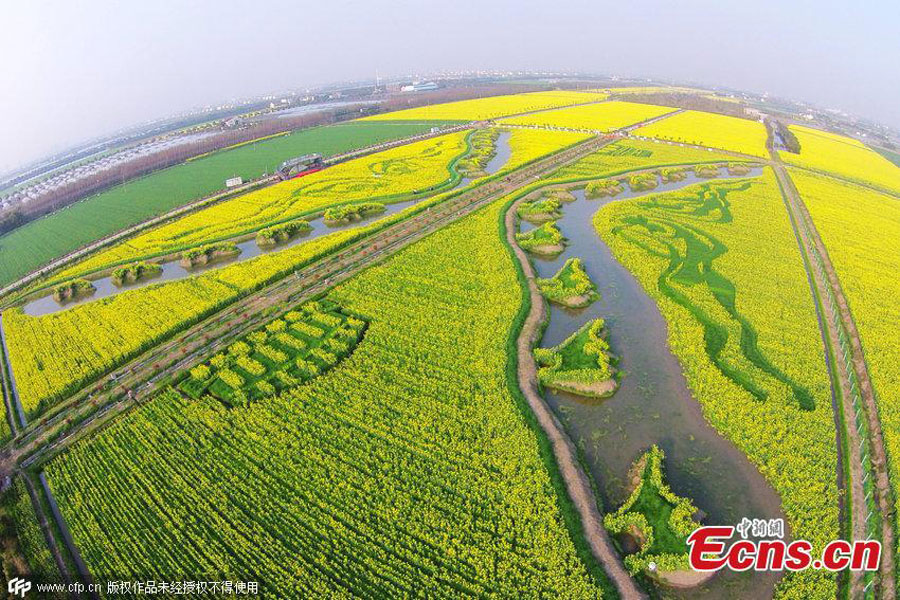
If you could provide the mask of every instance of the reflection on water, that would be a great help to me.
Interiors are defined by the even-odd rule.
[[[569,257],[580,257],[603,298],[586,308],[576,310],[550,305],[550,321],[540,345],[547,347],[557,345],[587,321],[601,316],[607,321],[612,351],[620,357],[624,377],[616,394],[607,400],[587,400],[571,395],[548,391],[544,394],[582,450],[598,486],[604,508],[611,512],[628,497],[627,475],[632,462],[654,442],[665,451],[667,475],[674,493],[690,497],[706,515],[705,524],[736,524],[742,517],[774,518],[783,516],[778,496],[746,456],[707,424],[687,385],[678,362],[668,348],[666,324],[656,305],[633,276],[614,259],[607,245],[601,240],[592,225],[593,214],[604,204],[659,191],[669,191],[704,181],[691,174],[685,181],[663,184],[652,192],[624,192],[614,199],[586,200],[583,190],[576,192],[577,201],[563,205],[563,217],[556,223],[570,243],[565,252],[553,259],[534,259],[536,270],[540,277],[551,277]],[[776,575],[755,573],[751,575],[720,574],[700,590],[665,593],[693,598],[770,598]],[[522,231],[534,227],[522,221]],[[758,175],[761,169],[754,169],[751,175]]]

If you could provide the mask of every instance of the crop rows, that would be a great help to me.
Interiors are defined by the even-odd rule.
[[[583,179],[599,177],[607,173],[618,173],[630,170],[676,164],[685,164],[708,161],[727,161],[728,157],[720,153],[643,140],[629,139],[613,143],[570,165],[565,166],[545,178],[550,179]]]
[[[185,279],[131,290],[41,317],[32,317],[16,309],[4,312],[3,323],[8,343],[10,357],[23,408],[28,416],[39,414],[66,396],[143,351],[252,291],[335,249],[361,233],[345,229],[299,245]]]
[[[834,422],[821,339],[804,266],[773,175],[767,170],[761,179],[698,184],[680,191],[610,204],[597,213],[594,224],[617,258],[634,273],[669,323],[669,344],[682,365],[688,384],[713,426],[745,452],[780,495],[795,538],[811,540],[817,552],[825,542],[838,536],[837,458],[834,442]],[[787,597],[834,598],[835,578],[827,573],[809,571],[788,575],[778,586]]]
[[[576,554],[532,430],[526,424],[509,391],[505,375],[507,333],[520,303],[515,271],[498,235],[499,206],[495,205],[427,237],[336,288],[328,298],[370,321],[365,338],[353,354],[332,371],[280,396],[260,399],[241,411],[229,411],[207,396],[196,401],[168,391],[89,439],[78,443],[47,467],[49,480],[81,551],[95,576],[137,577],[162,573],[252,575],[271,597],[348,594],[367,596],[410,595],[427,588],[436,598],[465,595],[598,597],[599,593]]]
[[[226,178],[238,175],[247,180],[257,178],[265,172],[270,172],[286,159],[311,152],[318,152],[326,156],[342,153],[355,148],[426,132],[434,123],[409,122],[389,123],[356,122],[303,130],[229,150],[224,150],[194,161],[163,170],[112,188],[26,225],[0,237],[0,288],[43,264],[102,237],[222,189]]]
[[[833,174],[866,185],[873,185],[900,196],[900,168],[883,156],[868,148],[858,140],[800,126],[791,126],[790,130],[796,135],[800,143],[800,155],[785,151],[779,152],[780,158],[787,163]]]
[[[387,120],[417,120],[478,121],[492,119],[504,116],[565,106],[581,103],[601,101],[605,98],[604,94],[593,92],[559,91],[529,93],[497,96],[439,104],[380,114],[364,118],[363,122]]]
[[[65,270],[57,278],[67,278],[132,259],[166,254],[189,247],[249,232],[339,204],[363,200],[400,198],[413,193],[426,193],[430,188],[445,184],[458,177],[451,169],[451,162],[466,150],[466,132],[459,132],[402,146],[335,165],[324,170],[248,193],[193,213],[130,239]]]
[[[686,111],[657,122],[638,128],[634,133],[638,135],[703,146],[766,158],[768,157],[766,145],[768,135],[765,126],[757,121],[697,111]]]
[[[897,365],[900,361],[896,340],[896,325],[900,316],[896,303],[887,299],[896,298],[900,288],[896,274],[900,264],[900,211],[894,198],[855,185],[793,169],[790,173],[827,250],[827,254],[840,280],[840,288],[847,300],[862,342],[867,366],[878,403],[878,411],[887,448],[889,473],[894,486],[894,503],[899,507],[896,483],[900,478],[900,409],[894,400],[900,393],[900,382],[897,377]]]
[[[563,128],[610,132],[643,121],[675,111],[672,108],[625,102],[603,102],[541,112],[504,119],[500,124],[521,125],[532,125],[555,128]]]

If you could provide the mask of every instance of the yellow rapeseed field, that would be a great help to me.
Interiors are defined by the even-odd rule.
[[[593,92],[555,91],[498,96],[432,105],[385,113],[364,118],[363,120],[444,120],[473,121],[491,119],[527,112],[554,108],[576,104],[603,100],[605,95]]]
[[[466,150],[465,136],[469,133],[464,131],[417,142],[338,164],[325,170],[258,190],[193,213],[116,245],[60,273],[58,279],[64,279],[125,261],[173,252],[215,240],[255,231],[265,226],[338,204],[364,199],[369,200],[420,191],[446,182],[451,176],[450,163]]]
[[[634,133],[639,135],[699,145],[761,157],[769,157],[766,148],[767,134],[765,126],[759,122],[733,117],[696,111],[686,111],[638,129]]]
[[[851,180],[876,186],[900,195],[900,168],[876,152],[854,139],[801,126],[789,126],[790,130],[797,136],[801,151],[799,155],[784,151],[780,152],[780,156],[785,162],[812,169],[832,173]]]
[[[554,179],[587,179],[630,170],[659,166],[682,165],[710,162],[733,162],[734,158],[711,150],[680,146],[670,142],[626,139],[608,145],[576,162],[565,166],[547,177]]]
[[[511,132],[509,142],[511,153],[510,158],[502,168],[503,171],[509,171],[538,158],[589,138],[591,134],[572,132],[514,128]]]
[[[126,291],[119,294],[39,317],[28,316],[19,309],[5,311],[3,322],[9,346],[10,359],[24,410],[31,416],[39,414],[69,394],[205,316],[222,308],[242,295],[275,278],[327,253],[358,235],[358,230],[346,229],[283,250],[262,255],[249,260],[202,273],[193,277]]]
[[[608,132],[674,111],[676,109],[665,107],[636,103],[612,101],[564,108],[504,119],[501,123],[516,125],[532,125],[592,130]]]
[[[879,412],[888,449],[891,479],[895,484],[895,501],[900,509],[900,496],[896,492],[896,486],[900,479],[900,395],[900,378],[897,374],[900,361],[900,348],[897,344],[897,325],[900,321],[900,276],[900,204],[896,198],[855,185],[797,169],[791,169],[791,175],[813,219],[835,268],[859,331],[873,383],[879,402]]]

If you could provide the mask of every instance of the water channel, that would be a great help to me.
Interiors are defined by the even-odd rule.
[[[563,215],[556,224],[570,243],[564,252],[554,259],[533,258],[536,271],[539,277],[552,277],[569,257],[579,257],[603,298],[585,308],[573,310],[550,304],[550,321],[540,345],[544,347],[556,346],[589,320],[604,317],[609,331],[612,351],[622,358],[618,367],[625,372],[619,390],[609,399],[595,401],[563,393],[545,392],[545,397],[583,451],[607,511],[613,511],[625,501],[629,492],[627,476],[632,463],[654,443],[666,452],[665,470],[674,493],[689,497],[706,515],[705,524],[735,525],[743,518],[783,518],[779,497],[746,456],[707,423],[682,374],[681,366],[667,345],[667,326],[655,303],[629,271],[617,262],[592,225],[592,216],[606,203],[683,188],[703,181],[691,173],[685,181],[666,183],[649,192],[624,192],[613,198],[587,200],[583,189],[575,191],[577,201],[563,204]],[[692,598],[771,598],[777,575],[721,573],[700,589],[659,591],[667,597]],[[534,226],[522,220],[519,228],[525,232]],[[759,168],[742,177],[760,175]]]
[[[434,195],[428,193],[422,197],[386,205],[385,212],[360,219],[349,224],[336,226],[326,224],[321,216],[308,219],[311,230],[283,244],[263,248],[257,244],[254,237],[241,236],[236,244],[241,253],[229,260],[216,261],[208,265],[190,268],[182,267],[178,258],[167,260],[159,263],[162,270],[157,276],[117,286],[109,275],[90,280],[96,289],[92,295],[62,303],[58,302],[51,293],[27,302],[23,307],[24,313],[33,316],[42,316],[70,308],[79,304],[93,301],[126,291],[162,282],[182,279],[204,271],[251,259],[265,253],[278,251],[342,229],[356,228],[395,214]],[[501,132],[495,144],[496,153],[490,160],[484,170],[489,175],[495,174],[507,163],[511,155],[509,143],[510,132]],[[452,190],[463,189],[473,181],[463,176]]]

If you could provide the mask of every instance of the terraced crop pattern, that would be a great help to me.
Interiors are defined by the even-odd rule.
[[[477,121],[493,119],[510,115],[599,101],[605,98],[604,94],[592,92],[562,91],[546,91],[520,94],[496,96],[438,104],[379,114],[363,118],[364,122],[389,120],[468,121]]]
[[[611,101],[540,112],[504,119],[499,123],[503,124],[566,128],[608,132],[620,129],[633,124],[673,112],[673,108],[626,102]]]
[[[593,219],[597,231],[658,305],[668,324],[668,343],[681,364],[689,386],[710,423],[749,457],[779,493],[795,539],[809,539],[817,549],[838,535],[835,435],[829,383],[813,300],[801,256],[774,175],[767,169],[761,178],[700,183],[681,190],[612,203],[601,208]],[[794,597],[832,597],[835,592],[835,577],[820,571],[788,574],[779,586]]]
[[[166,254],[219,239],[253,232],[259,229],[343,203],[378,199],[385,202],[432,193],[434,188],[451,186],[459,180],[450,163],[466,152],[466,132],[459,132],[406,145],[348,161],[300,178],[293,179],[222,202],[146,232],[99,253],[60,273],[57,278],[66,278],[130,260]]]
[[[900,397],[900,381],[897,377],[897,366],[900,362],[900,353],[897,346],[897,324],[900,320],[900,310],[894,299],[900,297],[900,279],[896,276],[900,269],[900,207],[896,198],[866,188],[792,168],[790,173],[824,243],[850,307],[861,338],[866,360],[878,402],[879,412],[888,453],[890,475],[895,489],[894,500],[898,499],[896,484],[900,479],[900,407],[894,399]]]
[[[72,392],[90,383],[134,356],[253,290],[296,269],[362,234],[356,230],[343,230],[294,246],[189,278],[131,290],[40,317],[27,316],[19,308],[3,312],[3,324],[23,409],[29,417],[39,414]]]
[[[766,147],[767,133],[765,126],[760,122],[717,114],[695,111],[686,111],[635,130],[634,135],[644,136],[707,147],[761,157],[769,157]]]
[[[800,144],[800,155],[785,151],[779,152],[780,159],[791,164],[836,175],[860,183],[874,186],[900,196],[900,167],[855,139],[805,127],[792,125],[790,129],[796,136]]]
[[[250,180],[272,171],[284,160],[315,151],[326,157],[373,144],[426,132],[437,123],[408,121],[402,122],[355,122],[301,130],[290,134],[214,153],[206,157],[156,172],[100,193],[21,227],[0,237],[0,288],[43,264],[72,251],[92,241],[222,189],[227,178],[237,176]]]
[[[338,367],[284,394],[259,399],[241,410],[229,410],[208,395],[196,401],[169,390],[73,448],[46,468],[47,477],[76,542],[94,577],[133,577],[160,572],[255,574],[266,597],[413,595],[424,588],[437,599],[464,596],[597,598],[602,594],[576,552],[534,430],[528,424],[509,386],[507,344],[521,298],[515,270],[497,230],[502,207],[497,203],[418,242],[336,288],[327,298],[370,321],[363,342]],[[135,488],[155,490],[153,494],[134,494]]]
[[[226,349],[182,375],[177,388],[195,400],[207,393],[222,401],[227,407],[246,406],[252,402],[303,384],[331,369],[350,354],[362,338],[367,324],[363,319],[347,314],[333,303],[325,301],[304,304],[234,342]]]

